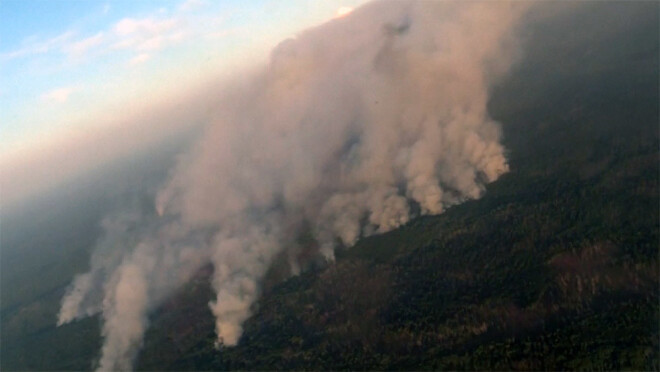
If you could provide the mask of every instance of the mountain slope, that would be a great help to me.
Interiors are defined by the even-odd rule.
[[[502,124],[512,172],[490,185],[483,198],[454,207],[442,215],[418,218],[396,231],[363,239],[355,247],[338,253],[336,263],[315,269],[269,287],[245,326],[245,333],[238,346],[215,350],[212,318],[205,304],[213,297],[207,282],[209,272],[202,272],[154,316],[137,367],[141,369],[529,369],[659,369],[658,342],[659,143],[658,136],[658,3],[600,3],[583,5],[566,14],[536,19],[527,28],[524,58],[507,79],[493,89],[490,112]]]

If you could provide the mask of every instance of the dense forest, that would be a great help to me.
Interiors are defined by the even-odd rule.
[[[354,247],[338,250],[336,260],[284,280],[274,266],[238,346],[215,348],[214,320],[207,304],[214,297],[209,282],[210,268],[206,268],[154,313],[136,367],[141,370],[320,370],[467,370],[660,370],[659,236],[660,226],[659,53],[659,3],[653,2],[584,3],[558,22],[552,16],[536,18],[524,26],[523,55],[508,76],[492,88],[489,114],[501,123],[511,171],[489,185],[482,198],[452,207],[441,215],[418,217],[395,231],[362,239]],[[66,281],[55,281],[40,293],[47,299],[25,307],[5,307],[12,292],[3,287],[3,347],[12,336],[12,348],[2,347],[2,369],[89,369],[101,345],[98,316],[55,329],[55,315]],[[78,251],[91,242],[83,241],[69,248]],[[84,268],[86,256],[72,265]]]
[[[155,315],[138,363],[138,369],[299,369],[407,370],[411,369],[530,370],[659,370],[658,224],[659,220],[658,4],[598,4],[582,7],[565,22],[581,27],[563,27],[549,19],[538,21],[527,35],[524,60],[492,91],[490,114],[503,124],[505,144],[510,151],[511,172],[489,186],[483,198],[453,207],[440,216],[418,218],[396,231],[363,239],[355,247],[340,251],[336,262],[269,287],[245,326],[246,332],[237,347],[214,349],[213,319],[204,306],[212,295],[203,272]]]

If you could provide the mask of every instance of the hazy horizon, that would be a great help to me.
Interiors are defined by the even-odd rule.
[[[133,370],[156,310],[207,267],[213,297],[205,308],[213,317],[216,350],[238,346],[264,292],[264,282],[275,265],[283,279],[334,263],[337,251],[343,252],[364,239],[394,231],[424,216],[437,216],[454,207],[487,197],[490,186],[532,171],[515,167],[516,150],[545,146],[543,138],[527,143],[524,134],[552,119],[552,115],[523,117],[528,121],[505,133],[501,118],[525,105],[540,106],[527,91],[499,93],[500,84],[513,76],[512,87],[524,80],[527,87],[568,85],[574,74],[602,74],[621,60],[642,67],[624,69],[616,77],[639,85],[653,61],[646,35],[624,35],[634,41],[612,46],[637,17],[644,27],[657,21],[640,5],[605,4],[501,1],[365,1],[253,3],[190,1],[80,3],[59,9],[48,4],[28,23],[25,3],[11,2],[0,4],[1,31],[0,64],[6,84],[0,89],[1,135],[4,140],[0,153],[2,236],[3,280],[20,280],[22,273],[44,271],[52,276],[48,284],[32,284],[22,280],[6,297],[13,310],[42,288],[59,303],[43,318],[56,316],[57,329],[67,331],[90,317],[101,320],[99,354],[89,365],[98,370]],[[582,135],[578,126],[548,141],[565,144]],[[559,39],[549,31],[585,27],[576,37]],[[617,81],[588,93],[595,100],[612,93]],[[581,114],[586,102],[558,114],[564,120]],[[547,163],[564,154],[547,150]],[[557,62],[555,49],[572,57]],[[574,178],[589,179],[591,170]],[[71,266],[59,258],[74,257]],[[589,60],[591,53],[605,57]]]

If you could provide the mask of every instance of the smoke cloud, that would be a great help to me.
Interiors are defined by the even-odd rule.
[[[202,139],[172,168],[171,177],[157,194],[154,214],[127,213],[104,221],[105,233],[92,258],[90,272],[77,276],[63,299],[58,325],[102,311],[104,344],[98,367],[102,370],[130,369],[141,343],[150,312],[205,264],[213,263],[212,285],[218,297],[208,305],[216,318],[218,342],[227,346],[235,345],[241,337],[243,325],[260,293],[260,282],[276,256],[288,257],[292,275],[315,259],[332,260],[336,246],[351,247],[360,237],[391,230],[406,223],[415,214],[439,214],[449,206],[480,196],[486,185],[508,170],[498,124],[489,118],[486,108],[489,87],[508,70],[517,52],[513,30],[525,4],[496,2],[418,2],[399,1],[373,3],[281,43],[273,51],[268,66],[227,84],[217,99],[217,116],[207,127]],[[312,234],[316,243],[300,247],[302,234]]]

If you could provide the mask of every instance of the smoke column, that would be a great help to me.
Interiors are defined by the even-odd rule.
[[[218,297],[208,305],[215,316],[218,343],[230,346],[238,343],[253,303],[259,298],[260,282],[276,256],[288,257],[292,275],[309,263],[309,254],[300,254],[311,249],[318,259],[332,260],[336,246],[350,247],[362,236],[385,232],[406,223],[413,213],[440,214],[447,207],[482,195],[484,186],[508,170],[498,124],[490,120],[486,108],[489,86],[509,69],[517,50],[512,32],[525,4],[497,2],[418,2],[399,1],[372,3],[281,43],[272,52],[270,63],[253,73],[226,84],[215,99],[218,114],[207,126],[201,140],[183,156],[156,197],[154,213],[145,216],[133,211],[104,221],[105,233],[93,255],[90,272],[77,276],[63,299],[58,325],[102,311],[104,342],[98,368],[102,370],[130,369],[139,349],[150,313],[206,263],[214,265],[212,284]],[[301,233],[311,233],[317,242],[311,247],[299,247]]]

